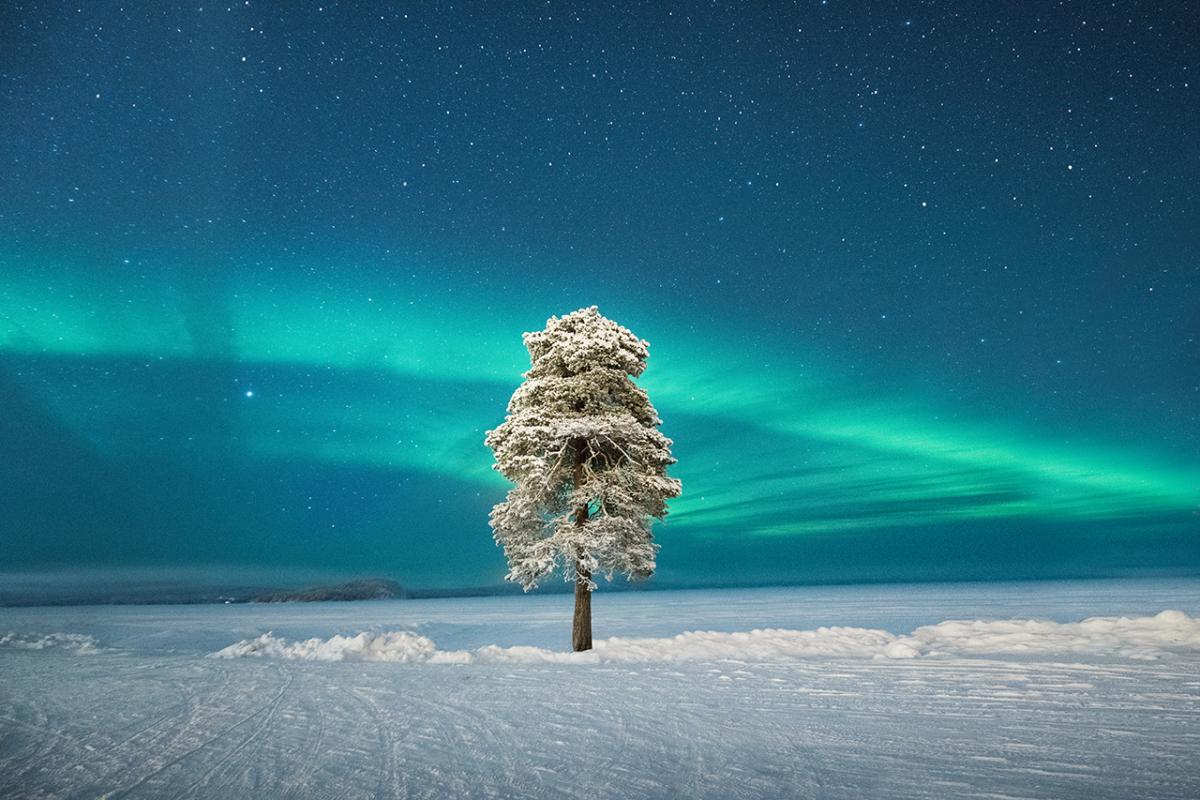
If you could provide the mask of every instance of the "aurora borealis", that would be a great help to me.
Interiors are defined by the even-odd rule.
[[[416,587],[496,585],[506,569],[487,527],[487,511],[505,491],[482,442],[529,363],[519,334],[588,304],[652,342],[645,386],[673,439],[684,491],[657,532],[663,586],[796,581],[1089,576],[1200,571],[1199,145],[1195,14],[1174,6],[1070,4],[1039,12],[954,5],[815,2],[772,7],[433,4],[385,14],[334,4],[74,8],[37,2],[0,11],[0,566],[5,575],[250,575],[255,580],[386,575]]]

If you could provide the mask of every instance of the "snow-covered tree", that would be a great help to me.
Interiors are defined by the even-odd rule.
[[[506,579],[521,583],[527,591],[558,567],[566,580],[575,582],[575,609],[572,642],[575,651],[591,649],[591,591],[596,588],[594,575],[620,573],[636,579],[652,575],[658,546],[652,539],[650,523],[667,515],[666,501],[681,494],[681,482],[666,475],[666,468],[675,462],[670,451],[671,441],[656,428],[662,423],[648,397],[632,380],[645,370],[649,343],[604,316],[594,306],[548,320],[545,330],[523,334],[533,365],[509,402],[505,421],[485,437],[495,456],[495,468],[515,485],[489,515],[496,542],[504,549],[510,569]]]

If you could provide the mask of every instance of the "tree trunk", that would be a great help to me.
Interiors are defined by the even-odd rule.
[[[592,593],[586,584],[591,575],[585,570],[577,566],[577,580],[575,586],[575,601],[573,622],[572,645],[574,651],[578,652],[592,649],[591,598]]]
[[[591,594],[588,583],[591,576],[589,571],[583,567],[581,562],[576,562],[575,600],[573,620],[572,645],[574,651],[578,652],[592,649]],[[585,502],[576,510],[575,525],[582,526],[588,521],[588,506]],[[581,484],[583,475],[583,456],[576,462],[574,480],[577,487]]]

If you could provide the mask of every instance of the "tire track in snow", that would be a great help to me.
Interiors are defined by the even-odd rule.
[[[446,739],[456,739],[460,746],[456,748],[447,743],[447,751],[466,753],[486,753],[493,758],[490,763],[477,760],[470,762],[479,767],[476,775],[467,771],[463,763],[459,768],[459,785],[466,791],[490,777],[520,793],[520,787],[514,784],[514,777],[519,775],[514,743],[520,740],[516,737],[503,738],[497,730],[502,727],[511,732],[513,725],[492,711],[485,698],[477,697],[478,683],[472,692],[457,692],[448,687],[441,703],[433,703],[428,696],[413,698],[425,709],[425,717],[442,721],[442,729],[450,732]],[[502,687],[496,685],[491,675],[482,679],[489,688],[488,695],[507,694]],[[501,761],[496,770],[495,758]]]
[[[259,751],[266,740],[263,734],[269,730],[281,704],[295,680],[294,673],[283,666],[282,671],[286,679],[283,686],[267,705],[265,714],[248,736],[226,752],[198,778],[191,783],[178,797],[194,796],[199,789],[208,785],[215,774],[228,772],[226,765],[239,763],[232,760],[236,757],[241,762],[246,762]],[[253,718],[259,717],[264,709],[260,709],[254,716],[228,729],[231,731]],[[232,782],[232,778],[226,777],[224,783],[217,786],[227,785]]]
[[[166,771],[181,763],[193,755],[201,752],[210,745],[220,740],[230,732],[253,720],[270,708],[274,707],[290,685],[292,678],[291,673],[285,669],[276,669],[286,676],[287,680],[278,694],[265,704],[249,714],[242,717],[232,724],[205,738],[198,744],[168,758],[166,762],[140,777],[132,783],[108,793],[104,796],[115,799],[128,796],[132,792]],[[172,738],[172,742],[180,741],[182,733]]]
[[[380,736],[380,741],[383,751],[379,773],[378,797],[409,797],[407,780],[397,768],[396,743],[391,731],[391,726],[370,691],[359,687],[352,687],[346,694],[366,710]]]
[[[182,717],[185,725],[195,718],[197,711],[206,706],[200,699],[200,691],[189,692],[184,688],[188,683],[177,680],[173,682],[178,687],[178,693],[183,699],[179,706],[183,713],[170,711],[156,718],[136,732],[100,751],[99,756],[110,756],[123,747],[157,729],[166,728],[167,724]],[[209,696],[224,697],[231,681],[228,669],[220,668],[221,686],[217,688],[207,687],[204,691]],[[136,744],[136,752],[143,752],[160,736],[151,736],[149,742]],[[181,725],[174,725],[165,730],[163,735],[178,734]],[[118,764],[126,764],[127,760],[115,759]]]
[[[208,682],[207,686],[191,692],[181,689],[178,693],[186,698],[179,709],[159,716],[139,730],[103,749],[89,754],[74,765],[74,769],[90,771],[94,784],[101,786],[108,785],[128,771],[131,764],[145,758],[146,754],[157,750],[168,749],[181,739],[189,735],[196,726],[201,713],[218,708],[211,699],[226,697],[231,680],[228,670],[222,667],[219,671],[220,687],[215,686],[217,679],[206,670],[200,673]],[[189,674],[187,680],[157,681],[155,685],[168,685],[187,686],[196,678]]]
[[[297,796],[300,791],[307,786],[310,780],[320,766],[320,759],[326,735],[326,727],[325,714],[320,702],[310,702],[309,707],[315,711],[316,725],[316,735],[311,737],[313,742],[312,746],[302,759],[300,768],[293,778],[292,785],[285,790],[284,796],[289,798]]]
[[[42,734],[42,736],[29,737],[28,744],[23,744],[23,749],[31,751],[28,755],[22,754],[20,760],[9,758],[2,773],[4,777],[0,785],[9,784],[19,789],[23,788],[25,780],[33,774],[44,771],[46,765],[53,763],[53,756],[58,749],[65,745],[74,749],[78,748],[78,740],[51,727],[49,716],[40,705],[26,704],[30,719],[8,716],[3,717],[8,723],[30,732]]]

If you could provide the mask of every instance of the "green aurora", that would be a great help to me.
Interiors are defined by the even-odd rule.
[[[417,583],[490,582],[501,566],[479,550],[489,537],[482,511],[503,493],[504,482],[491,468],[482,433],[502,419],[505,400],[528,363],[519,334],[586,301],[488,291],[443,293],[427,285],[408,295],[380,279],[328,285],[316,281],[228,281],[222,292],[189,290],[186,281],[113,280],[81,265],[55,265],[51,284],[9,259],[0,293],[0,354],[12,381],[57,424],[138,484],[139,465],[175,461],[181,475],[199,464],[264,464],[285,472],[294,464],[405,475],[367,519],[342,523],[343,551],[335,537],[289,541],[286,529],[298,499],[286,488],[270,499],[281,510],[265,524],[279,533],[279,563],[351,574],[373,562]],[[1094,527],[1096,539],[1174,536],[1195,524],[1200,472],[1196,465],[1078,435],[1070,443],[1001,419],[947,413],[946,403],[893,386],[870,391],[823,356],[798,354],[785,342],[758,340],[752,349],[741,346],[746,332],[716,319],[702,329],[629,303],[604,309],[652,342],[651,367],[642,380],[674,438],[685,490],[659,534],[672,545],[664,554],[664,572],[682,584],[712,577],[672,563],[756,540],[774,540],[790,560],[804,539],[886,549],[898,530],[961,547],[981,530],[1000,531],[1015,541]],[[70,565],[74,536],[101,540],[87,549],[102,560],[172,562],[172,551],[120,542],[118,531],[63,529],[58,542],[37,541],[43,534],[32,527],[18,533],[13,566]],[[405,487],[414,477],[428,494],[416,517],[421,529],[466,542],[476,562],[461,582],[453,574],[407,575],[405,532],[415,519]],[[233,562],[254,564],[261,554],[237,544],[240,525],[227,519],[216,541]],[[795,562],[746,574],[751,581],[806,576],[811,565]],[[217,552],[182,548],[188,559],[220,562]],[[366,560],[356,553],[364,541],[383,556]],[[462,512],[462,494],[471,496],[474,520]],[[204,513],[184,526],[211,526]],[[217,500],[230,488],[210,487]],[[1037,563],[1018,570],[1039,574]]]

